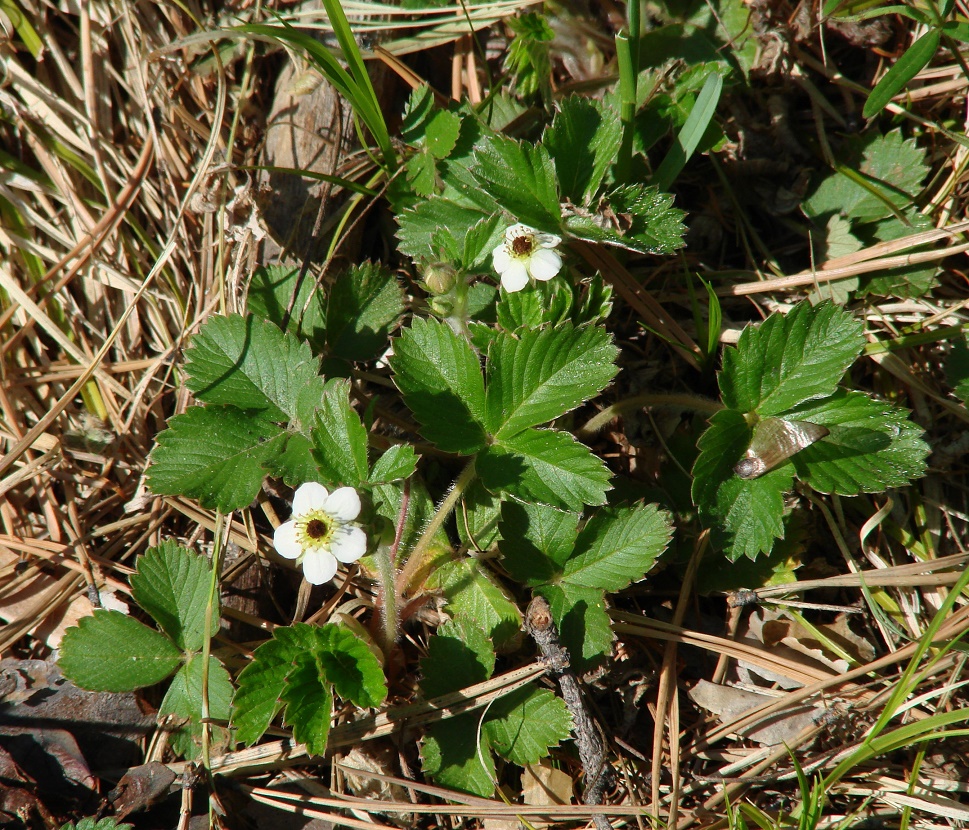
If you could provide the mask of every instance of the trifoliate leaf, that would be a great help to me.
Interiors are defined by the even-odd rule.
[[[731,560],[746,556],[753,558],[770,551],[776,538],[783,538],[784,493],[792,488],[794,470],[789,462],[757,478],[741,479],[732,470],[744,453],[751,439],[752,431],[741,413],[731,410],[721,410],[710,419],[710,426],[697,443],[701,451],[694,465],[693,498],[705,523],[721,529],[726,554]]]
[[[187,384],[199,400],[207,403],[231,405],[241,410],[263,411],[266,420],[283,421],[296,419],[305,412],[301,402],[323,388],[319,373],[319,362],[308,346],[269,322],[233,314],[211,317],[194,337],[186,355],[189,377]]]
[[[484,448],[477,457],[476,468],[485,486],[493,492],[503,492],[525,501],[534,501],[575,511],[581,510],[587,505],[603,504],[609,485],[610,473],[601,460],[569,434],[550,430],[528,429],[512,436],[498,440]]]
[[[399,227],[397,234],[400,251],[415,260],[442,259],[441,253],[433,242],[435,235],[443,228],[457,240],[461,240],[479,223],[490,220],[500,210],[496,204],[490,210],[474,204],[467,204],[439,196],[431,196],[422,200],[412,209],[405,210],[397,216]],[[493,244],[497,245],[500,239]]]
[[[292,727],[294,739],[306,744],[309,755],[321,755],[325,752],[332,716],[333,696],[317,654],[299,657],[288,677],[281,695],[285,708],[285,722]]]
[[[516,605],[505,592],[489,575],[478,561],[470,558],[448,561],[436,569],[428,581],[428,587],[441,589],[447,601],[447,610],[457,619],[465,618],[472,620],[486,631],[496,645],[503,645],[517,635],[521,625],[521,615]]]
[[[350,384],[348,380],[334,379],[325,383],[312,435],[314,447],[313,455],[326,484],[357,487],[369,478],[369,470],[367,455],[367,433],[358,415],[351,405],[349,399]]]
[[[571,666],[576,672],[583,673],[590,670],[611,654],[615,636],[611,627],[611,622],[602,590],[564,583],[542,585],[535,590],[548,601],[553,618],[558,628],[560,640],[569,653]]]
[[[283,329],[284,317],[286,321],[285,330],[311,345],[315,352],[322,352],[325,342],[326,316],[323,294],[317,288],[312,274],[307,273],[300,284],[298,293],[294,300],[293,295],[296,290],[301,268],[290,268],[276,265],[256,268],[251,279],[247,296],[247,308],[256,317],[269,321]],[[286,313],[290,308],[291,312],[287,317]]]
[[[369,477],[370,483],[387,483],[409,478],[415,471],[418,459],[412,446],[408,444],[391,446],[374,464]]]
[[[168,638],[138,621],[117,611],[97,610],[92,615],[81,619],[77,626],[67,629],[62,642],[58,664],[62,672],[78,686],[91,691],[126,692],[158,683],[173,672],[182,659],[182,653]]]
[[[170,746],[180,756],[192,759],[198,755],[202,729],[203,671],[204,661],[200,655],[194,655],[175,675],[159,707],[158,718],[172,717],[175,723],[182,724],[169,735]],[[208,717],[216,721],[228,721],[233,687],[228,673],[218,659],[210,656],[207,689]],[[228,731],[215,725],[208,727],[216,731],[216,743],[224,743],[228,737]]]
[[[879,492],[891,487],[904,486],[925,473],[925,460],[930,449],[922,438],[922,429],[910,421],[906,411],[875,400],[862,393],[839,390],[836,394],[822,401],[810,403],[796,409],[793,416],[829,428],[829,435],[791,457],[798,476],[820,492],[856,495],[865,492]]]
[[[614,362],[618,352],[606,330],[598,327],[574,328],[570,323],[553,328],[525,331],[517,338],[502,331],[493,342],[488,354],[488,373],[487,398],[489,431],[500,439],[530,427],[549,422],[598,394],[617,373]]]
[[[618,155],[622,134],[621,121],[614,109],[595,99],[571,96],[562,100],[549,128],[545,132],[543,142],[554,161],[562,196],[577,205],[587,205],[602,185],[607,171]]]
[[[310,751],[315,754],[323,752],[332,708],[331,686],[344,698],[361,707],[377,706],[386,698],[386,685],[382,670],[376,658],[365,642],[347,629],[331,624],[316,627],[305,623],[275,629],[272,639],[257,647],[252,661],[238,677],[238,689],[233,700],[233,722],[239,740],[247,744],[254,743],[265,732],[280,709],[286,706],[285,722],[294,728],[296,738],[312,745]]]
[[[158,622],[161,629],[184,651],[198,651],[203,647],[206,610],[211,584],[211,566],[205,558],[169,540],[149,549],[137,560],[136,571],[130,578],[133,599]],[[219,620],[220,612],[217,603],[211,619]]]
[[[579,535],[573,552],[564,565],[562,580],[574,585],[603,589],[613,593],[640,579],[652,568],[657,558],[666,548],[671,536],[671,523],[669,513],[658,509],[655,504],[621,507],[601,510],[590,519]]]
[[[485,551],[491,548],[498,536],[498,520],[501,504],[500,500],[485,489],[480,480],[476,479],[463,495],[460,508],[456,513],[458,532],[463,544],[471,550]]]
[[[756,411],[761,417],[780,414],[802,402],[831,394],[864,345],[863,326],[846,311],[830,302],[824,302],[813,307],[807,303],[800,303],[787,315],[773,314],[757,327],[747,327],[741,335],[735,349],[725,348],[719,382],[725,405],[741,412]]]
[[[507,211],[515,216],[522,222],[547,232],[555,232],[561,224],[561,214],[554,166],[547,150],[540,144],[534,145],[497,135],[491,137],[476,149],[472,173],[488,193]]]
[[[350,268],[338,277],[330,289],[327,301],[327,341],[331,355],[354,361],[368,360],[379,356],[388,348],[390,334],[404,310],[403,291],[395,276],[383,266],[368,261]]]
[[[248,506],[258,493],[266,472],[263,466],[283,448],[287,434],[277,426],[234,407],[194,407],[168,421],[168,429],[158,435],[147,475],[152,492],[159,495],[180,495],[197,499],[202,506],[227,513]]]
[[[421,746],[422,770],[441,786],[484,797],[490,797],[494,794],[496,772],[487,736],[479,730],[480,712],[471,712],[429,725]]]
[[[900,130],[896,130],[883,137],[871,134],[854,138],[847,143],[842,157],[840,170],[823,179],[812,194],[802,202],[802,207],[808,215],[814,217],[838,213],[858,222],[869,222],[889,217],[896,210],[907,208],[919,194],[922,182],[929,170],[925,157],[925,150],[919,147],[915,139],[903,139]]]
[[[528,586],[540,585],[557,579],[568,558],[572,554],[578,534],[579,513],[566,512],[541,504],[506,501],[502,504],[500,530],[502,539],[499,546],[502,553],[504,566],[516,581]]]
[[[652,187],[640,185],[624,185],[601,197],[598,203],[589,207],[570,209],[565,220],[565,228],[571,236],[588,241],[598,242],[648,254],[667,254],[682,247],[685,230],[682,211],[672,206],[673,197]]]
[[[413,146],[418,146],[423,140],[428,122],[436,111],[433,93],[428,84],[423,84],[413,89],[404,107],[400,129],[401,140]]]
[[[420,685],[425,698],[438,697],[484,681],[491,677],[495,667],[495,652],[489,635],[467,615],[462,615],[441,625],[428,642],[428,654],[421,662],[422,679]]]
[[[422,426],[422,435],[445,451],[468,454],[476,452],[484,446],[485,396],[483,379],[478,358],[466,339],[454,333],[448,325],[439,321],[417,318],[394,342],[394,355],[390,360],[395,382],[403,394],[406,402]]]
[[[500,698],[490,707],[483,729],[488,735],[493,750],[503,757],[519,765],[535,763],[540,759],[548,756],[550,748],[558,745],[570,736],[572,720],[565,703],[550,691],[529,684]]]

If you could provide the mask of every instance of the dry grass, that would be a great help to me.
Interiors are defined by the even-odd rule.
[[[5,656],[47,658],[67,626],[91,610],[92,589],[126,595],[135,557],[166,537],[207,549],[216,517],[183,499],[152,497],[142,479],[156,433],[189,402],[178,368],[186,340],[211,313],[241,310],[248,274],[262,260],[261,231],[244,166],[256,164],[277,61],[246,45],[214,53],[190,35],[260,12],[246,5],[212,11],[192,6],[104,3],[55,6],[30,0],[3,12],[0,144],[0,437],[4,454],[0,466],[0,647]],[[747,610],[696,597],[692,577],[707,547],[698,536],[686,578],[650,582],[651,596],[635,595],[614,612],[620,659],[589,693],[606,708],[599,713],[622,778],[607,808],[521,806],[453,794],[414,779],[412,743],[420,725],[463,710],[411,704],[420,633],[404,644],[402,669],[389,711],[353,724],[347,711],[331,733],[330,789],[324,790],[301,748],[284,739],[212,758],[212,770],[251,784],[249,796],[280,810],[325,818],[341,807],[343,827],[384,827],[401,815],[403,826],[460,826],[462,819],[493,820],[584,820],[596,812],[626,826],[724,826],[725,800],[749,796],[766,809],[790,807],[799,797],[787,746],[761,747],[737,734],[810,703],[822,715],[787,742],[808,771],[832,768],[858,744],[918,647],[914,642],[969,559],[962,545],[968,514],[963,456],[968,415],[941,380],[945,342],[966,319],[964,190],[967,150],[949,131],[961,131],[967,79],[955,61],[926,69],[909,101],[892,105],[900,120],[920,125],[923,143],[932,147],[934,179],[924,209],[937,227],[782,277],[768,229],[756,229],[744,207],[719,205],[723,232],[759,253],[705,265],[735,278],[717,291],[724,303],[727,343],[745,322],[785,303],[806,287],[916,261],[943,263],[942,286],[919,300],[872,300],[864,310],[872,341],[900,336],[891,352],[874,346],[855,369],[858,383],[911,407],[938,450],[934,471],[913,487],[892,495],[814,505],[815,537],[839,572],[758,592],[763,603],[796,592],[839,606],[860,604],[863,590],[874,592],[896,626],[872,619],[861,636],[881,656],[855,659],[850,669],[745,639]],[[969,826],[964,736],[927,749],[866,760],[837,786],[826,825],[861,807],[895,827],[901,809],[915,809],[913,826]],[[697,364],[686,294],[672,269],[658,262],[649,288],[610,256],[581,248],[612,282],[622,300],[615,329],[649,372],[680,392],[675,374]],[[795,683],[768,703],[736,717],[707,718],[684,697],[684,667],[716,679],[738,661]],[[909,722],[965,706],[963,653],[956,651],[925,667],[907,702]],[[863,99],[813,41],[794,47],[795,79],[814,101],[817,131],[836,94]],[[369,775],[395,802],[350,795],[346,751],[369,746],[401,746],[401,754]],[[629,421],[596,439],[616,468],[646,476],[658,458]],[[257,554],[266,554],[273,513],[267,508],[232,520],[231,539],[241,556],[225,578],[230,586]],[[539,673],[540,666],[528,662],[464,694],[478,708]],[[313,618],[344,611],[367,619],[374,607],[370,589],[347,583]],[[479,95],[479,58],[460,41],[448,68],[456,91]],[[236,609],[248,639],[288,619],[288,606],[275,619]],[[969,629],[969,610],[960,604],[942,626],[941,639],[959,638]],[[676,343],[671,354],[658,338],[643,339],[637,319]],[[268,783],[298,783],[298,800]],[[939,245],[927,253],[906,253],[931,241]]]

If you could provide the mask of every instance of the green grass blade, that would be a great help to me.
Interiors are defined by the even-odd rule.
[[[921,37],[904,53],[873,89],[866,102],[863,111],[863,116],[868,119],[881,112],[888,104],[929,62],[938,50],[940,39],[940,31],[935,29]]]
[[[695,150],[714,116],[724,82],[719,74],[713,73],[707,78],[687,119],[679,133],[676,140],[653,177],[652,183],[663,191],[668,190]]]

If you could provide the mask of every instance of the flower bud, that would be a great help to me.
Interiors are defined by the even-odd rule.
[[[440,295],[446,294],[454,287],[456,280],[456,270],[452,265],[443,262],[439,262],[428,265],[424,274],[424,281],[427,287],[433,294]]]

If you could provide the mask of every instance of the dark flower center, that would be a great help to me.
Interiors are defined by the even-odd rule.
[[[531,253],[533,249],[533,241],[530,236],[522,235],[514,238],[511,245],[513,253],[518,257],[522,257]]]
[[[314,539],[320,539],[325,537],[328,531],[328,523],[320,519],[311,519],[306,526],[306,533],[309,538]]]

